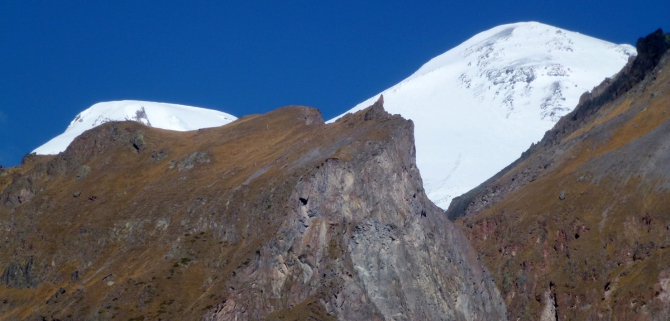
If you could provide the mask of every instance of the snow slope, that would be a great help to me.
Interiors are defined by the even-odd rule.
[[[636,52],[631,45],[617,45],[577,33],[535,22],[525,22],[498,26],[478,34],[456,47],[434,58],[405,80],[382,92],[387,111],[399,114],[414,121],[417,152],[417,164],[422,174],[425,188],[430,199],[439,206],[446,209],[452,199],[477,186],[519,157],[532,143],[540,140],[545,132],[552,127],[557,120],[575,107],[582,93],[590,90],[604,79],[617,73]],[[348,111],[353,112],[371,105],[380,95],[375,95]]]
[[[74,139],[85,131],[109,121],[119,121],[130,120],[139,122],[152,127],[178,131],[188,131],[203,128],[223,126],[237,119],[233,116],[219,111],[175,104],[139,101],[125,100],[98,103],[78,114],[63,133],[33,151],[34,153],[46,155],[51,154],[57,154],[65,150]]]

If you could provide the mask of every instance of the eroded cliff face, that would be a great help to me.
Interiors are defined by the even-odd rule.
[[[670,273],[670,204],[667,200],[670,195],[670,144],[670,35],[658,31],[638,42],[638,57],[613,79],[607,80],[590,94],[586,94],[577,108],[563,119],[516,162],[498,175],[452,204],[450,217],[459,217],[457,224],[462,225],[471,241],[494,276],[507,304],[509,320],[670,320],[668,277]]]
[[[0,320],[27,319],[97,320],[122,319],[293,320],[503,320],[507,311],[491,276],[486,272],[462,232],[426,197],[415,161],[412,122],[384,112],[381,100],[369,108],[325,126],[317,109],[290,106],[264,115],[246,117],[223,127],[184,133],[163,131],[128,122],[105,124],[82,135],[63,153],[53,157],[28,157],[21,166],[4,170],[0,179],[1,196],[0,227],[5,231],[5,241],[0,247]]]

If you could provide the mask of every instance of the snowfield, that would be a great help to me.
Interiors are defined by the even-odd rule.
[[[233,116],[216,110],[174,104],[140,101],[126,100],[122,101],[102,102],[94,105],[77,115],[67,128],[64,133],[55,137],[32,152],[43,155],[57,154],[65,150],[74,139],[85,131],[109,121],[122,121],[127,120],[136,121],[152,127],[177,131],[187,131],[220,126],[227,124],[237,119]]]
[[[396,85],[383,91],[386,111],[414,120],[417,155],[417,165],[421,171],[425,189],[430,199],[445,210],[453,199],[482,183],[519,157],[531,144],[540,140],[545,132],[562,116],[570,112],[577,104],[580,96],[619,71],[637,51],[631,45],[618,45],[566,30],[535,22],[525,22],[498,26],[478,34],[456,47],[432,59],[413,74]],[[372,104],[380,95],[375,95],[347,112],[355,112]]]

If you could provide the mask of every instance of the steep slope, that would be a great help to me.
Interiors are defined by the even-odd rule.
[[[40,155],[48,155],[57,154],[65,150],[74,139],[85,131],[110,121],[136,121],[151,127],[179,131],[187,131],[221,126],[234,121],[236,117],[219,111],[195,107],[174,104],[139,101],[125,100],[98,103],[78,114],[63,134],[55,137],[48,142],[34,150],[33,152]]]
[[[412,122],[385,113],[381,100],[369,108],[325,126],[318,110],[304,107],[287,107],[262,115],[247,116],[226,126],[189,132],[164,131],[134,122],[109,122],[88,131],[74,140],[65,152],[55,156],[29,156],[20,167],[6,169],[0,176],[0,225],[4,238],[0,246],[0,320],[47,319],[74,320],[136,320],[159,319],[182,320],[504,320],[506,311],[493,280],[482,267],[462,232],[426,197],[415,161]]]
[[[462,217],[456,222],[465,227],[469,238],[494,276],[506,300],[509,320],[670,320],[670,202],[670,109],[670,36],[660,30],[638,41],[638,57],[624,68],[617,77],[602,84],[593,93],[584,95],[579,105],[511,166],[453,203],[448,212],[451,217]]]
[[[417,165],[421,169],[428,197],[439,206],[446,209],[452,199],[478,185],[512,162],[532,143],[539,141],[558,119],[572,110],[581,95],[620,70],[635,53],[635,49],[628,45],[617,45],[562,29],[534,22],[525,22],[499,26],[481,33],[428,62],[412,75],[398,84],[382,92],[386,100],[386,109],[412,120],[416,123]],[[356,111],[371,105],[377,95],[356,106],[350,111]]]

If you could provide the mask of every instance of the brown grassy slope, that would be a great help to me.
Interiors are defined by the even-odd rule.
[[[0,215],[6,240],[0,248],[2,266],[17,265],[31,277],[15,277],[11,288],[0,287],[0,319],[23,319],[33,315],[80,318],[123,319],[137,317],[173,319],[202,314],[202,310],[218,303],[225,292],[221,285],[254,254],[249,239],[260,242],[264,235],[250,235],[249,220],[244,213],[235,213],[218,222],[231,225],[213,236],[209,224],[217,224],[201,217],[223,215],[228,208],[239,202],[260,202],[256,199],[243,200],[238,193],[255,182],[247,182],[254,172],[269,165],[266,175],[275,177],[271,182],[280,189],[284,183],[280,168],[305,153],[307,140],[318,145],[332,135],[315,135],[323,127],[318,110],[292,107],[261,115],[246,117],[225,127],[180,133],[150,128],[131,122],[106,124],[81,137],[55,161],[28,165],[42,168],[32,173],[23,166],[12,170],[32,180],[35,195],[23,205],[0,209]],[[179,170],[179,161],[195,152],[205,152],[208,160],[191,169]],[[279,218],[265,217],[264,228],[271,232],[281,222]],[[91,173],[79,182],[74,178],[83,165],[91,167]],[[139,133],[143,145],[140,151],[132,145]],[[153,153],[161,151],[169,156],[161,160]],[[60,300],[56,294],[61,287],[65,292]],[[287,152],[286,145],[296,147]],[[225,235],[227,229],[234,235]]]
[[[670,54],[665,54],[656,68],[630,89],[612,96],[608,102],[589,113],[578,126],[558,133],[550,144],[538,147],[488,186],[501,186],[490,194],[489,203],[472,204],[484,210],[470,213],[458,221],[492,273],[505,298],[510,320],[539,320],[544,312],[552,320],[670,320],[670,189]],[[504,191],[497,199],[493,194]]]
[[[486,320],[503,318],[506,311],[496,287],[462,234],[424,194],[414,160],[413,122],[385,113],[380,101],[372,107],[325,126],[316,108],[287,107],[266,114],[246,117],[222,127],[182,133],[160,130],[129,122],[104,124],[78,137],[64,153],[51,157],[30,159],[0,179],[0,186],[6,186],[0,197],[0,228],[5,238],[0,245],[0,320],[49,319],[72,320],[318,320],[372,320],[403,316],[408,319]]]

